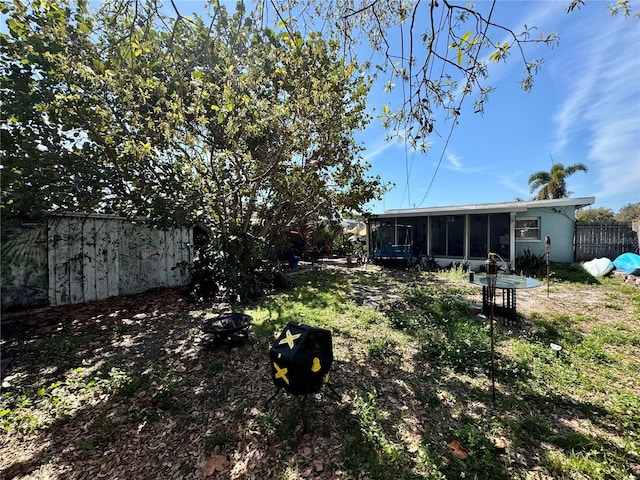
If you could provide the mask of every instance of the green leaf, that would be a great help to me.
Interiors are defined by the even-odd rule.
[[[469,31],[465,33],[461,39],[461,43],[463,43],[467,42],[468,38],[471,36],[472,32],[470,31]]]
[[[11,413],[11,410],[9,409],[4,409],[0,411],[0,417],[3,417]]]
[[[37,391],[37,395],[40,396],[41,396],[45,395],[46,391],[46,389],[45,388],[41,388]]]
[[[91,28],[85,24],[83,23],[79,23],[78,25],[78,29],[83,33],[87,34],[87,33],[91,32]]]
[[[13,18],[11,18],[6,21],[7,26],[8,26],[11,33],[13,37],[23,40],[25,39],[25,33],[27,29],[26,24],[17,21]]]
[[[462,49],[458,49],[457,54],[457,62],[460,66],[462,64],[463,56],[463,54]]]

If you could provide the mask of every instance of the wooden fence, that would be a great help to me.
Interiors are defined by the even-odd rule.
[[[87,215],[65,215],[52,217],[40,224],[25,225],[2,230],[2,308],[80,303],[115,296],[141,292],[156,287],[185,285],[189,278],[189,267],[192,261],[193,232],[191,228],[177,228],[161,230],[113,216]]]
[[[618,256],[623,253],[629,252],[638,253],[638,235],[637,222],[635,230],[631,222],[599,223],[581,223],[577,222],[575,228],[575,260],[579,262],[591,260],[595,258],[606,257],[613,260]]]

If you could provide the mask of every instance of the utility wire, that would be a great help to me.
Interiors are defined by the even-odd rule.
[[[418,205],[419,208],[424,202],[433,184],[438,172],[454,130],[458,123],[457,117],[459,116],[462,104],[467,95],[468,91],[465,87],[462,93],[462,95],[457,109],[454,109],[458,112],[453,121],[446,140],[435,170],[428,187],[421,201]],[[491,9],[487,18],[485,28],[483,35],[485,38],[487,33],[496,1],[494,0],[492,3]],[[474,60],[475,64],[477,64],[479,55],[481,48],[481,42],[476,52]]]

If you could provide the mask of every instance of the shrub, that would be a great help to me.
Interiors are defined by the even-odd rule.
[[[247,233],[236,235],[219,235],[210,239],[207,243],[198,248],[192,268],[190,291],[197,300],[212,300],[218,298],[222,298],[232,303],[249,301],[257,298],[269,291],[283,289],[289,286],[289,280],[278,268],[277,262],[271,248],[261,239]]]
[[[543,276],[543,270],[546,265],[546,253],[536,254],[534,253],[528,248],[517,255],[515,261],[515,269],[518,273],[522,272],[524,275],[531,276]]]

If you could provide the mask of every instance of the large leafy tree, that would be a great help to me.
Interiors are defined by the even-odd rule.
[[[250,233],[269,237],[285,225],[331,215],[343,209],[355,209],[384,190],[379,179],[366,177],[367,165],[360,160],[352,134],[368,121],[363,109],[368,84],[355,64],[342,61],[337,43],[312,33],[307,36],[262,28],[240,3],[232,16],[217,2],[211,2],[208,17],[184,17],[176,10],[170,19],[154,2],[120,1],[106,3],[98,12],[90,11],[85,2],[69,3],[41,0],[26,5],[19,1],[0,5],[7,17],[8,34],[1,35],[2,92],[6,118],[1,127],[3,154],[3,217],[27,217],[55,208],[107,212],[146,217],[167,223],[198,222],[218,233]]]
[[[161,55],[163,39],[151,29],[129,32],[128,41],[113,42],[108,15],[96,16],[88,10],[85,1],[70,5],[42,0],[25,5],[17,1],[10,6],[3,3],[2,8],[8,15],[8,33],[0,36],[2,91],[5,115],[1,128],[3,155],[3,218],[29,218],[50,210],[96,211],[141,216],[158,215],[157,204],[162,197],[172,197],[179,206],[181,195],[168,195],[181,189],[180,181],[176,181],[174,164],[169,161],[173,136],[171,125],[176,116],[175,81],[165,76],[172,72],[168,62],[143,62],[141,46],[154,42],[155,53]],[[154,95],[157,101],[156,108],[150,110],[146,100]],[[126,25],[134,21],[124,16],[122,24]]]
[[[566,167],[560,163],[554,163],[550,171],[539,171],[530,175],[528,182],[532,193],[537,189],[539,189],[534,198],[538,200],[563,198],[567,197],[571,194],[567,189],[566,178],[579,171],[588,172],[587,166],[582,163],[576,163]]]
[[[576,221],[581,222],[598,222],[605,223],[614,221],[614,214],[611,209],[600,207],[602,208],[580,209],[576,214]]]
[[[628,222],[636,220],[640,220],[640,202],[636,203],[630,203],[623,206],[615,215],[615,220],[621,222]]]
[[[2,34],[0,40],[3,116],[0,130],[2,153],[2,213],[5,220],[12,215],[30,217],[36,212],[59,207],[70,207],[78,201],[89,207],[95,206],[101,197],[101,179],[94,178],[96,163],[84,160],[94,157],[95,147],[81,140],[74,122],[67,111],[59,108],[60,100],[71,94],[69,85],[65,80],[65,74],[71,75],[72,61],[60,62],[62,56],[70,60],[74,51],[93,50],[90,42],[86,42],[86,34],[91,28],[91,23],[83,16],[84,6],[79,6],[76,19],[64,22],[64,12],[55,4],[46,10],[34,1],[32,12],[23,4],[15,4],[11,10],[5,3],[1,5],[3,13],[11,12],[7,24],[10,35]],[[66,71],[59,70],[62,64]]]
[[[198,195],[208,203],[215,225],[221,230],[244,233],[251,232],[268,238],[293,223],[310,223],[320,217],[333,218],[341,210],[355,209],[378,194],[383,189],[379,179],[366,177],[366,164],[357,159],[361,148],[353,142],[353,132],[366,126],[365,102],[368,87],[364,78],[353,64],[345,64],[339,56],[338,44],[311,33],[306,39],[295,33],[252,28],[251,18],[241,10],[226,20],[233,35],[229,37],[217,32],[206,39],[205,54],[197,58],[190,73],[190,96],[207,99],[190,112],[194,119],[185,124],[185,137],[191,141],[184,146]],[[203,31],[205,26],[197,23],[190,27]]]

